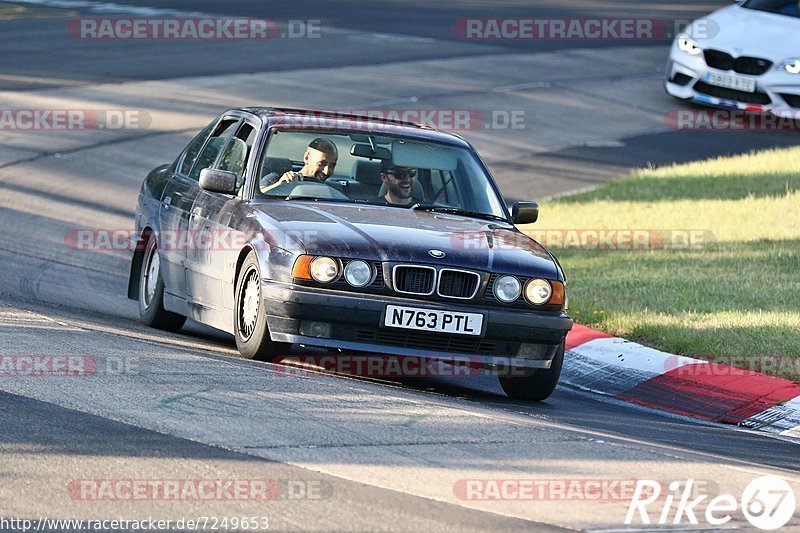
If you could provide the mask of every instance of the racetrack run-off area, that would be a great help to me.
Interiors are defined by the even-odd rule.
[[[567,346],[569,354],[564,372],[565,381],[578,387],[642,405],[688,416],[770,432],[793,438],[800,438],[800,385],[793,381],[746,370],[662,352],[577,324],[569,334]]]

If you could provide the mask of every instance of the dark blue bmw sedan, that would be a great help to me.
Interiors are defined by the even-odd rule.
[[[270,360],[287,354],[292,344],[449,361],[465,357],[472,363],[515,370],[500,374],[501,386],[511,398],[546,399],[556,386],[563,361],[565,336],[573,324],[566,312],[565,276],[554,255],[515,226],[536,221],[539,206],[532,202],[518,202],[508,210],[488,170],[472,146],[461,137],[413,124],[326,112],[270,108],[242,108],[223,113],[197,135],[174,161],[152,170],[142,184],[136,217],[137,241],[129,283],[129,297],[138,301],[143,323],[172,331],[182,327],[187,317],[235,335],[237,347],[244,356]]]

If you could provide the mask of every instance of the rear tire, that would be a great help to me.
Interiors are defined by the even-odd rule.
[[[527,375],[499,376],[500,385],[509,398],[533,401],[542,401],[548,398],[555,389],[558,382],[563,364],[565,346],[563,342],[558,348],[550,369],[525,369]],[[510,370],[519,372],[523,370],[518,368]]]
[[[288,354],[291,344],[272,341],[267,325],[265,303],[262,296],[261,285],[261,275],[256,254],[251,251],[242,265],[239,273],[236,291],[234,324],[235,336],[237,348],[243,357],[267,361],[273,361]]]
[[[161,275],[160,256],[155,238],[151,236],[147,243],[139,276],[139,295],[138,300],[141,323],[157,329],[174,332],[180,330],[186,321],[186,317],[165,310],[163,303],[164,289],[164,283]]]

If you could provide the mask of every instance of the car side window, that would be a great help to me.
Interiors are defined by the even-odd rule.
[[[235,126],[239,123],[239,119],[226,119],[220,122],[196,159],[188,176],[191,179],[197,181],[201,172],[205,168],[211,168],[215,163],[220,152],[225,145]]]
[[[193,139],[184,152],[183,156],[177,168],[178,172],[183,175],[187,175],[191,169],[207,139],[215,123],[211,123],[205,128]]]
[[[251,149],[256,136],[256,130],[251,124],[243,123],[240,127],[235,136],[229,142],[219,160],[218,169],[233,172],[237,178],[237,189],[241,187],[249,153]]]

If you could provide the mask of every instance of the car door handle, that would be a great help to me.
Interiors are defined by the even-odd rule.
[[[163,209],[168,210],[171,204],[172,198],[168,196],[169,197],[164,198],[162,202],[162,205]]]

